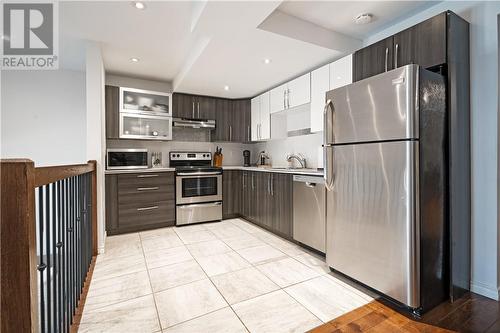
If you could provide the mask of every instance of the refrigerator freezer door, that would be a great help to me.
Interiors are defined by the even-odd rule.
[[[333,161],[333,189],[327,192],[327,240],[326,259],[330,267],[411,307],[420,307],[419,275],[419,247],[418,200],[418,182],[416,170],[418,166],[418,141],[397,141],[393,142],[335,146],[326,147],[328,159]]]
[[[331,128],[325,121],[325,144],[336,144],[379,141],[418,138],[418,65],[407,65],[328,92],[325,99],[332,101],[333,105],[331,112],[326,109],[325,119],[331,120]]]

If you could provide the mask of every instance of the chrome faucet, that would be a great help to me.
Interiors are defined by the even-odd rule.
[[[302,168],[306,168],[306,159],[300,154],[288,154],[287,157],[287,161],[290,162],[293,160],[291,159],[295,159],[300,163],[301,167]]]

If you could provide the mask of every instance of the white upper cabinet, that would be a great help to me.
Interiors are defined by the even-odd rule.
[[[260,95],[260,121],[259,140],[265,140],[270,139],[271,135],[270,130],[270,91]]]
[[[332,90],[352,83],[352,54],[351,54],[336,61],[330,64],[330,90]]]
[[[258,141],[259,139],[260,116],[260,96],[257,96],[251,100],[251,141]]]
[[[349,55],[320,68],[311,73],[311,132],[318,132],[323,131],[323,114],[325,103],[326,92],[343,86],[352,83],[352,55]]]
[[[273,113],[283,111],[286,107],[286,103],[287,83],[275,88],[270,91],[270,113]]]
[[[325,103],[325,96],[326,92],[330,90],[330,65],[328,64],[311,72],[311,132],[316,132],[323,131],[323,110]]]
[[[251,141],[257,141],[270,139],[270,91],[256,97],[251,100]]]
[[[288,88],[286,96],[287,96],[286,101],[287,108],[292,108],[301,105],[305,104],[310,103],[311,99],[311,76],[309,72],[289,82],[288,83]]]

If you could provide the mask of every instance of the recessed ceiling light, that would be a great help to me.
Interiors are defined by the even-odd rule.
[[[134,58],[130,58],[130,61],[135,63],[139,62],[139,58],[132,57]]]
[[[363,13],[361,14],[360,14],[354,18],[355,23],[360,25],[365,24],[367,24],[371,22],[373,18],[373,15],[368,13]]]
[[[9,36],[5,35],[2,35],[1,38],[3,40],[9,41],[10,40]]]
[[[146,5],[142,2],[138,1],[134,1],[133,3],[132,1],[132,5],[137,9],[138,9],[142,10],[146,8]]]
[[[271,63],[271,59],[266,58],[266,59],[263,60],[264,64],[270,64]]]
[[[228,91],[229,90],[229,86],[227,85],[225,85],[224,88],[225,91]]]

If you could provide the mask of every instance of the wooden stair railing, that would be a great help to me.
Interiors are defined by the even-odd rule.
[[[0,161],[1,194],[0,247],[0,332],[65,332],[74,331],[82,311],[90,278],[88,271],[92,272],[97,252],[97,194],[96,161],[90,161],[86,164],[48,167],[35,167],[34,162],[28,159],[5,159]]]

